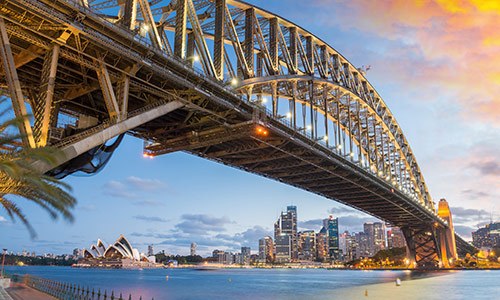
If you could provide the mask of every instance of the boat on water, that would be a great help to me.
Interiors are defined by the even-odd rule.
[[[400,286],[401,285],[401,281],[400,278],[397,278],[395,282],[396,284],[396,286]]]

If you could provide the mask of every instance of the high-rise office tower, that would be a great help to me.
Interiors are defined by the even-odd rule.
[[[316,256],[317,260],[322,262],[327,260],[329,258],[328,253],[328,241],[327,232],[325,227],[322,227],[320,231],[316,234]]]
[[[323,220],[323,225],[326,230],[327,234],[328,255],[331,261],[340,260],[339,238],[338,225],[338,218],[334,218],[331,214],[328,218]]]
[[[285,248],[289,245],[290,249],[290,256],[287,261],[296,260],[298,257],[298,248],[297,225],[297,210],[296,206],[288,206],[286,212],[282,212],[280,216],[274,226],[275,235],[276,253],[276,258],[278,261],[278,256],[280,261],[285,262],[287,259],[284,257],[287,252]],[[278,255],[278,247],[280,247],[280,254]],[[284,237],[284,236],[288,236],[288,239]]]
[[[273,249],[273,240],[271,237],[267,236],[259,240],[259,259],[266,262],[271,262],[274,260]]]
[[[374,240],[373,238],[374,244],[374,251],[373,255],[377,253],[378,251],[386,249],[386,238],[385,234],[386,230],[385,224],[381,222],[376,222],[372,225],[374,225]]]
[[[241,252],[242,260],[244,264],[248,264],[250,263],[251,249],[250,247],[241,247]]]
[[[387,231],[387,244],[389,249],[394,248],[401,248],[406,246],[406,244],[404,236],[400,228],[398,227],[393,227]]]
[[[148,245],[148,256],[153,256],[154,254],[154,252],[153,245]]]
[[[196,254],[196,252],[197,244],[193,242],[194,243],[191,243],[190,251],[190,255],[193,256],[197,255]]]
[[[301,260],[305,260],[312,261],[316,259],[316,235],[314,231],[313,230],[309,230],[307,231],[299,232],[298,235],[298,258]]]

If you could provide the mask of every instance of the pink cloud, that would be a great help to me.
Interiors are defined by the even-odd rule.
[[[395,79],[407,83],[410,79],[412,85],[420,90],[431,89],[435,97],[424,97],[425,99],[439,101],[439,96],[453,97],[458,105],[462,106],[463,117],[470,121],[490,123],[496,126],[500,125],[500,34],[500,5],[489,4],[485,1],[474,0],[466,1],[435,1],[425,0],[403,1],[389,0],[387,1],[360,1],[340,2],[335,4],[339,11],[348,12],[338,15],[330,21],[347,29],[356,29],[376,35],[383,39],[395,41],[390,48],[380,55],[379,60],[373,63],[374,69],[383,68],[381,72],[391,71]],[[333,7],[329,1],[317,0],[313,4],[323,7]],[[439,92],[436,96],[436,87]]]

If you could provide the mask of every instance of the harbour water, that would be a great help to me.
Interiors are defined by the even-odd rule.
[[[126,295],[132,294],[134,300],[139,298],[160,300],[165,299],[331,299],[435,299],[443,300],[462,299],[499,299],[500,291],[500,271],[450,271],[428,272],[406,271],[363,271],[312,269],[225,269],[207,270],[185,269],[146,269],[142,270],[106,269],[82,269],[66,267],[55,267],[39,266],[19,267],[7,266],[6,271],[11,274],[28,274],[58,281],[76,284],[114,292]],[[396,286],[395,281],[399,277],[402,281],[401,286]]]

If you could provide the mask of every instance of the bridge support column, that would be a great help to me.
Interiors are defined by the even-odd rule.
[[[0,17],[0,57],[5,75],[11,100],[13,105],[15,116],[23,121],[19,126],[19,131],[22,136],[23,143],[27,146],[34,148],[36,146],[30,122],[27,116],[27,112],[22,91],[20,82],[17,73],[8,35],[4,20],[4,19]]]
[[[431,226],[418,228],[402,227],[403,234],[404,234],[407,246],[407,254],[410,261],[410,265],[419,268],[429,268],[433,269],[441,267],[440,262],[440,254],[436,229],[430,225]]]
[[[456,244],[454,229],[452,219],[452,215],[447,202],[445,199],[441,199],[439,203],[438,210],[438,215],[448,223],[448,227],[444,228],[440,227],[438,230],[438,235],[440,244],[441,252],[441,257],[444,264],[451,264],[452,260],[456,260],[458,258]]]

